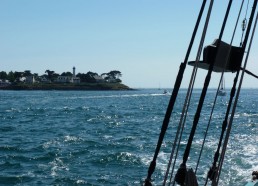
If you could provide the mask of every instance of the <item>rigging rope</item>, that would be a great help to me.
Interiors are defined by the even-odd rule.
[[[165,175],[163,183],[164,186],[166,183],[170,168],[174,154],[174,151],[176,147],[176,145],[179,146],[181,140],[179,140],[178,144],[177,144],[178,138],[180,131],[180,130],[184,131],[183,130],[188,109],[190,100],[191,97],[194,84],[197,71],[197,66],[199,62],[206,34],[210,17],[213,5],[213,0],[211,0],[208,12],[206,18],[205,24],[203,30],[203,31],[196,58],[195,65],[193,69],[191,78],[188,89],[184,104],[179,124],[177,130],[176,134],[172,148],[169,161]],[[171,179],[173,174],[174,164],[171,173],[170,182],[169,185],[171,183]],[[176,157],[175,160],[176,162]],[[184,119],[184,123],[183,121]]]
[[[193,84],[190,86],[192,86],[190,90],[188,103],[186,111],[186,114],[183,119],[183,124],[179,139],[178,145],[177,146],[175,159],[173,164],[172,171],[170,175],[170,178],[169,185],[171,185],[173,175],[174,169],[176,162],[178,154],[180,144],[182,137],[183,131],[185,124],[187,114],[190,103],[191,98],[194,85],[194,81]],[[197,69],[199,68],[194,68],[196,69],[193,75],[194,75],[193,79],[195,80],[197,72]],[[175,185],[175,181],[174,179],[173,186]]]
[[[241,67],[240,66],[240,70],[242,70],[246,73],[258,79],[258,75],[253,74],[253,73],[246,69],[244,69]]]
[[[163,123],[158,141],[154,155],[152,162],[150,164],[147,177],[145,181],[145,186],[151,185],[151,177],[155,169],[156,165],[156,161],[158,154],[168,126],[171,115],[178,93],[183,77],[183,76],[185,69],[192,47],[199,25],[203,12],[205,5],[207,0],[203,0],[203,2],[197,19],[196,23],[187,52],[185,58],[184,63],[181,63],[180,67],[176,80],[172,94],[169,102]]]
[[[218,146],[217,150],[214,156],[214,159],[213,164],[208,174],[208,177],[212,180],[214,180],[214,177],[216,177],[216,173],[218,168],[217,165],[216,166],[219,156],[219,152],[223,138],[225,130],[226,130],[228,118],[232,103],[234,95],[235,95],[235,87],[237,82],[239,71],[239,69],[237,73],[237,74],[234,80],[234,84],[231,92],[230,99],[228,105],[226,114],[225,118],[223,122],[222,130]],[[242,61],[245,49],[245,48],[242,51],[242,57],[241,61]],[[206,178],[206,182],[207,184],[207,180]],[[243,46],[245,47],[246,44]],[[249,1],[248,2],[249,4]],[[240,15],[240,12],[239,13]],[[247,12],[246,13],[247,15]],[[245,39],[246,41],[246,38]]]
[[[231,49],[231,48],[235,34],[237,26],[239,21],[240,15],[241,14],[244,1],[245,0],[242,0],[242,1],[238,15],[234,29],[231,40],[230,45],[230,49],[227,55],[227,59],[225,64],[224,65],[223,69],[219,83],[219,85],[218,85],[215,97],[213,104],[213,105],[210,115],[208,125],[207,125],[203,141],[202,145],[198,159],[195,171],[196,174],[197,172],[197,171],[199,164],[202,153],[206,139],[209,127],[210,127],[210,125],[212,118],[213,113],[216,103],[219,90],[224,74],[226,66],[227,66],[230,53]],[[206,186],[208,180],[208,176],[205,183]]]
[[[219,140],[218,146],[214,156],[214,160],[213,161],[212,166],[209,171],[207,176],[206,179],[205,185],[207,185],[208,179],[213,180],[217,166],[217,161],[219,156],[219,152],[223,138],[225,130],[226,130],[228,114],[229,114],[232,103],[232,100],[234,96],[234,93],[232,93],[230,99],[227,109],[225,118],[223,122],[221,134]],[[238,24],[239,18],[241,13],[244,0],[243,0],[240,8],[235,26],[231,40],[230,45],[230,49],[227,55],[226,62],[224,65],[220,81],[215,98],[212,110],[210,116],[209,122],[207,127],[206,129],[206,133],[210,124],[211,119],[215,105],[218,93],[219,88],[223,77],[226,66],[228,62],[231,50],[232,44],[235,34],[236,28]],[[207,132],[206,134],[205,132],[205,140],[206,138]],[[203,144],[205,141],[204,139]],[[203,146],[202,147],[203,149]],[[200,159],[200,156],[199,157]]]
[[[216,165],[217,161],[219,157],[219,154],[218,150],[215,154],[213,165],[208,174],[209,174],[209,178],[212,180],[213,184],[213,185],[217,185],[218,179],[219,178],[218,174],[220,175],[222,163],[221,165],[221,158],[225,155],[221,154],[220,161],[218,167]],[[227,126],[227,122],[230,109],[236,89],[236,86],[238,78],[240,71],[239,73],[240,68],[237,72],[236,77],[235,77],[233,86],[231,90],[230,99],[228,106],[227,113],[225,117],[225,119],[223,123],[223,131],[225,131]],[[242,46],[242,48],[241,63],[243,58],[246,45],[249,35],[253,18],[254,11],[255,11],[254,7],[256,7],[255,1],[254,3],[253,9],[252,11],[250,21],[248,25],[247,34],[246,32],[245,40]],[[228,131],[229,131],[231,127],[228,123]],[[225,143],[227,137],[225,137],[225,138],[224,145]],[[235,109],[233,106],[233,110]],[[232,113],[231,116],[232,118]],[[224,149],[224,146],[223,147]]]
[[[246,20],[249,3],[249,0],[248,0],[245,14],[245,18],[243,19],[242,23],[241,27],[242,25],[242,34],[241,39],[240,46],[242,46],[242,42],[245,29],[246,29],[247,19]]]
[[[209,69],[207,75],[205,79],[204,86],[202,90],[201,96],[199,101],[196,113],[194,118],[193,125],[191,131],[186,148],[184,153],[183,160],[183,161],[180,166],[175,177],[175,181],[180,185],[183,185],[185,181],[185,177],[187,169],[186,168],[186,163],[189,156],[191,146],[195,132],[200,116],[200,115],[204,101],[209,83],[211,78],[211,74],[213,69],[216,58],[216,55],[215,58],[212,59],[210,63]],[[215,54],[217,54],[217,51],[220,45],[222,36],[224,31],[227,20],[231,6],[232,2],[232,0],[229,0],[229,2],[226,13],[221,30],[219,37],[217,46],[215,49]]]
[[[215,185],[216,184],[217,186],[223,163],[226,150],[232,125],[236,108],[238,100],[240,93],[244,75],[245,71],[243,70],[241,76],[239,85],[238,89],[232,110],[230,120],[228,126],[227,132],[226,134],[220,159],[218,173],[219,173],[216,179]],[[248,59],[252,44],[253,38],[255,31],[258,18],[258,14],[257,12],[254,25],[253,30],[250,41],[247,54],[245,60],[244,67],[242,68],[245,69],[247,64]],[[250,18],[250,22],[249,22],[245,40],[244,44],[246,45],[251,27],[253,19],[257,4],[257,0],[255,0],[254,3],[252,12]],[[250,23],[251,21],[251,25]]]

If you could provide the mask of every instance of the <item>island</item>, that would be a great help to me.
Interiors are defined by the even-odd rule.
[[[97,73],[90,71],[86,73],[81,73],[75,74],[75,67],[73,67],[73,72],[64,72],[59,74],[54,71],[48,70],[45,71],[45,74],[39,76],[37,73],[33,73],[29,70],[25,70],[24,72],[19,72],[15,71],[15,72],[10,71],[9,73],[3,72],[5,71],[0,72],[0,90],[131,90],[133,89],[123,84],[120,78],[122,76],[121,72],[117,70],[113,70],[107,73],[103,73],[100,75]]]

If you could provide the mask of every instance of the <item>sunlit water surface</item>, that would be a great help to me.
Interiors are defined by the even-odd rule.
[[[153,156],[170,96],[163,94],[163,90],[146,89],[131,91],[0,91],[0,171],[0,185],[140,185],[146,177],[148,168]],[[229,143],[220,179],[220,185],[243,185],[250,180],[252,171],[258,169],[258,150],[257,146],[258,136],[258,90],[254,89],[242,90],[237,107]],[[214,112],[197,174],[199,182],[202,186],[213,160],[214,154],[218,144],[218,139],[221,132],[221,125],[225,115],[225,110],[228,104],[229,96],[229,91],[227,97],[219,97]],[[175,137],[176,125],[179,121],[186,91],[182,89],[179,93],[168,130],[158,157],[156,169],[152,177],[154,185],[160,185],[164,177],[172,145]],[[197,157],[200,149],[214,99],[215,91],[210,89],[207,94],[190,153],[189,159],[187,163],[188,167],[195,168]],[[178,157],[176,168],[182,160],[182,155],[186,145],[201,91],[195,89],[192,99]]]

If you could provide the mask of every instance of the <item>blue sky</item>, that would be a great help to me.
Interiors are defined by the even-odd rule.
[[[71,71],[74,65],[77,72],[85,73],[91,71],[99,74],[113,70],[120,70],[123,75],[121,79],[126,84],[134,88],[151,88],[161,87],[172,88],[180,65],[184,58],[202,1],[162,0],[0,0],[0,49],[1,71],[19,71],[30,70],[35,73],[43,74],[48,69],[53,70],[58,73]],[[228,1],[215,1],[206,39],[205,45],[209,44],[218,36]],[[223,40],[229,43],[239,7],[240,1],[233,2],[232,9]],[[247,68],[257,74],[258,70],[258,47],[257,36],[255,36]],[[251,88],[258,88],[258,81],[246,75],[243,86]],[[199,70],[197,78],[196,87],[201,88],[207,71]],[[203,20],[190,58],[194,61],[203,24]],[[187,87],[192,69],[189,65],[186,70],[182,87]],[[239,45],[241,36],[241,28],[239,24],[233,45]],[[230,73],[226,75],[226,87],[231,87],[234,75]],[[219,74],[214,73],[210,87],[217,87]],[[240,19],[244,18],[246,3]],[[249,5],[248,16],[251,10],[251,5]],[[208,6],[206,6],[206,15]]]

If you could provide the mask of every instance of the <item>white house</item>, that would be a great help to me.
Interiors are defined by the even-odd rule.
[[[72,77],[71,80],[72,83],[80,83],[80,78],[78,77]]]
[[[21,82],[25,82],[26,81],[26,77],[21,77],[17,79],[19,80],[17,81]]]
[[[117,81],[118,80],[112,77],[109,77],[107,80],[107,82],[112,83],[116,83]]]
[[[0,87],[5,87],[11,85],[11,83],[7,80],[1,80],[0,78]]]
[[[58,76],[56,80],[55,81],[55,82],[60,83],[68,83],[72,82],[72,77],[68,76]]]
[[[64,76],[58,76],[56,80],[55,81],[55,82],[60,83],[80,83],[80,78],[78,77]]]
[[[75,67],[73,67],[73,75],[71,76],[58,76],[56,80],[55,78],[55,82],[60,83],[80,83],[80,78],[78,77],[76,77],[75,72]]]
[[[27,76],[25,80],[26,83],[35,83],[36,82],[34,76]]]
[[[94,75],[93,77],[96,81],[97,82],[105,82],[105,81],[102,77],[98,75]]]
[[[40,82],[45,83],[49,83],[50,82],[46,77],[42,76],[39,77],[40,81]]]

